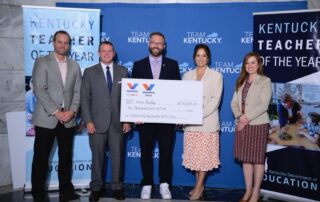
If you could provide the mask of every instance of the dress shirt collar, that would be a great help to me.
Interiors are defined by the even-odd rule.
[[[64,60],[60,61],[54,52],[53,54],[55,58],[58,63],[62,63],[67,62],[67,58],[65,55]]]
[[[160,65],[161,67],[163,57],[161,54],[159,57],[155,57],[151,55],[149,55],[149,58],[150,64],[153,64],[156,59]]]
[[[105,78],[106,76],[106,70],[107,72],[106,67],[109,66],[110,74],[111,72],[111,76],[113,79],[113,62],[112,62],[109,64],[105,64],[101,62],[100,63],[100,64],[104,73]]]
[[[112,62],[109,64],[105,64],[101,62],[100,63],[101,65],[104,70],[105,70],[108,65],[110,69],[110,71],[113,70],[113,62]]]

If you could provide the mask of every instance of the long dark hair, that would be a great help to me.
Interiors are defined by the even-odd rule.
[[[264,75],[263,72],[262,60],[259,54],[255,52],[248,52],[250,53],[246,54],[243,60],[241,71],[239,76],[236,82],[236,85],[235,90],[238,91],[238,90],[242,85],[245,81],[249,75],[246,70],[246,64],[249,58],[251,57],[255,57],[258,63],[258,67],[257,74],[262,75]]]

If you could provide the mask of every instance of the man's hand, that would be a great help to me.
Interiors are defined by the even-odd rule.
[[[131,132],[131,125],[128,123],[123,123],[123,132],[124,134],[129,132],[130,130]]]
[[[58,120],[62,125],[64,121],[63,122],[64,114],[62,111],[56,111],[54,115],[55,118],[58,119]]]
[[[96,131],[95,126],[93,122],[88,122],[86,125],[87,131],[89,135],[93,135],[95,132]]]
[[[70,110],[70,111],[61,112],[64,114],[64,115],[62,119],[63,123],[64,121],[65,123],[70,121],[74,116],[75,112]]]

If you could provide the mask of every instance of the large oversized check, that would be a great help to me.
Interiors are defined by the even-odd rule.
[[[122,79],[121,100],[121,122],[133,122],[156,123],[192,124],[202,124],[203,114],[203,83],[200,81],[188,81],[166,80],[138,79]]]

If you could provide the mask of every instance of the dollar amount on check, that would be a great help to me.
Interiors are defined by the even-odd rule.
[[[187,81],[165,80],[141,79],[122,79],[121,94],[121,122],[132,122],[155,123],[189,124],[202,124],[203,114],[203,83],[200,81]]]

